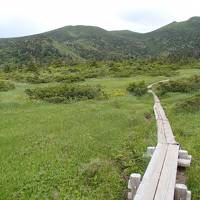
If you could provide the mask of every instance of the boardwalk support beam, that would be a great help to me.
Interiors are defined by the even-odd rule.
[[[133,199],[136,193],[141,181],[141,175],[138,173],[132,173],[130,176],[128,184],[128,188],[130,191],[128,193],[128,199],[131,200]]]
[[[178,162],[178,166],[181,167],[189,167],[191,163],[192,157],[192,156],[187,154],[189,153],[185,150],[179,150]]]
[[[190,155],[188,155],[188,151],[184,150],[179,150],[179,158],[182,159],[186,159],[191,160],[192,158],[192,156]]]
[[[152,157],[153,154],[155,150],[155,147],[147,147],[147,155],[151,157]]]
[[[191,191],[188,191],[187,186],[183,184],[176,184],[175,191],[174,200],[191,200]]]

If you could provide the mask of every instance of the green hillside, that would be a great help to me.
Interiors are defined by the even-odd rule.
[[[200,52],[200,17],[192,17],[194,18],[190,18],[188,21],[180,22],[174,22],[163,27],[155,31],[146,34],[148,40],[146,44],[152,51],[152,55],[171,56],[180,58],[187,57],[192,57],[199,58]]]
[[[9,65],[20,66],[33,64],[42,65],[51,63],[60,60],[64,62],[91,60],[114,60],[140,58],[151,58],[160,57],[176,59],[187,57],[192,57],[199,58],[200,52],[200,17],[195,17],[183,22],[174,22],[152,32],[144,34],[127,31],[107,31],[98,27],[84,26],[68,26],[44,33],[36,35],[18,38],[0,39],[0,65]]]

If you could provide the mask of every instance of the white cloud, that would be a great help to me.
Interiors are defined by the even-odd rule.
[[[37,33],[49,30],[68,25],[79,25],[77,24],[99,26],[108,30],[125,29],[140,32],[145,32],[150,31],[173,21],[178,21],[185,20],[191,17],[200,15],[200,1],[194,0],[186,1],[188,0],[152,0],[154,1],[146,0],[68,0],[0,0],[0,37],[5,37],[18,36]]]

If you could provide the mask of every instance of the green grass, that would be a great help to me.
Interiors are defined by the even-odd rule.
[[[87,80],[85,84],[101,84],[110,97],[108,100],[98,100],[82,101],[66,104],[51,104],[38,101],[31,101],[25,96],[24,89],[32,87],[37,87],[39,85],[34,85],[18,83],[15,90],[0,93],[0,157],[1,161],[0,168],[0,199],[4,200],[11,199],[37,199],[41,200],[45,199],[88,200],[92,199],[103,200],[118,200],[125,199],[127,190],[127,180],[130,173],[135,172],[143,173],[149,160],[142,155],[146,152],[147,145],[156,145],[156,126],[152,110],[153,100],[150,94],[137,98],[127,93],[126,88],[130,82],[144,80],[148,83],[150,83],[167,78],[165,77],[138,76],[133,78],[115,78],[93,79]],[[174,104],[180,99],[185,98],[191,94],[170,94],[161,99],[166,109],[177,139],[185,149],[187,149],[194,159],[191,168],[187,170],[188,182],[188,187],[192,190],[193,200],[199,200],[200,189],[198,184],[200,176],[198,172],[200,164],[199,157],[199,143],[200,139],[199,130],[199,112],[190,114],[174,113]],[[194,70],[193,72],[185,70],[180,73],[177,77],[185,76],[189,76],[197,72]],[[151,119],[145,119],[146,113],[150,113]]]
[[[152,112],[152,99],[150,95],[140,98],[136,98],[126,93],[122,96],[118,97],[113,96],[108,100],[103,100],[83,101],[67,104],[51,104],[40,102],[32,102],[28,100],[24,93],[24,89],[30,87],[37,87],[32,85],[22,84],[17,84],[15,90],[0,94],[0,113],[1,117],[0,126],[1,169],[0,182],[0,199],[123,199],[126,194],[127,180],[123,178],[129,175],[132,171],[136,170],[143,172],[148,160],[141,157],[145,150],[147,144],[153,144],[156,138],[154,118],[147,120],[145,118],[145,113]],[[125,79],[119,83],[117,79],[105,80],[92,80],[87,83],[94,82],[104,83],[105,88],[112,93],[112,89],[117,89],[124,90],[129,81]],[[130,149],[126,150],[130,137],[134,139],[130,145]],[[93,175],[93,165],[98,165]],[[134,148],[138,152],[133,152],[132,144],[135,144]],[[140,163],[135,162],[137,158],[141,159]]]

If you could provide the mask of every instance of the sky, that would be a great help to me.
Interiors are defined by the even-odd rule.
[[[200,16],[200,0],[0,0],[0,38],[5,37],[16,37],[35,34],[51,30],[69,25],[85,25],[98,26],[107,30],[129,30],[137,32],[149,32],[174,21],[183,21],[195,16]]]

